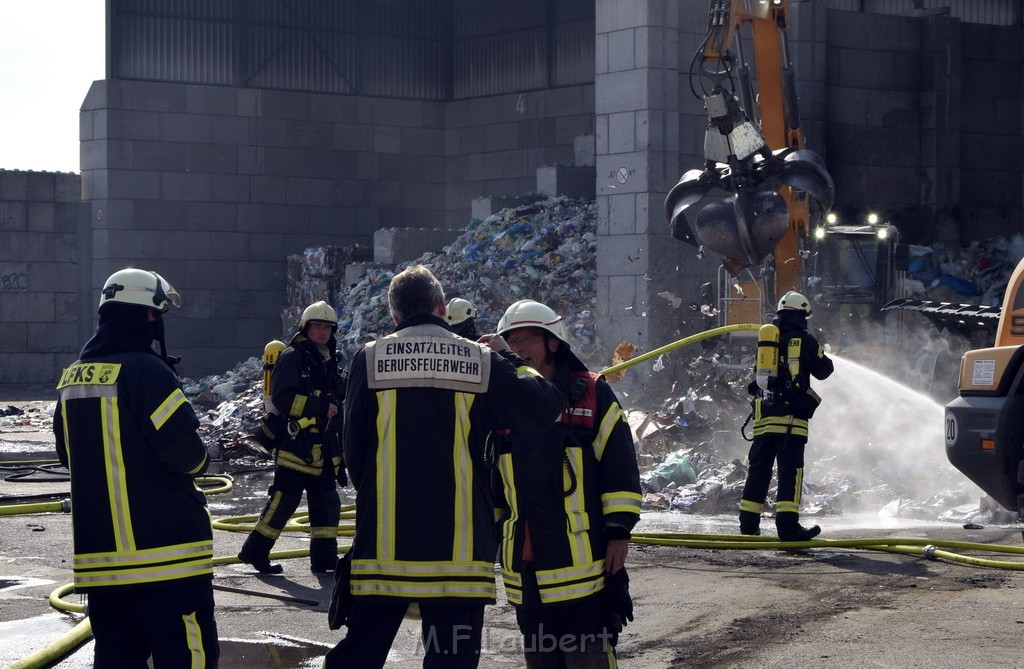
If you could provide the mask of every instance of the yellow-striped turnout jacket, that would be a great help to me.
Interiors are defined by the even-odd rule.
[[[454,335],[440,317],[421,315],[405,320],[397,332],[363,347],[351,363],[345,406],[344,449],[351,480],[357,490],[356,531],[352,551],[351,592],[358,597],[494,602],[496,541],[488,468],[484,461],[484,439],[491,430],[509,425],[536,433],[556,421],[565,399],[555,387],[510,352],[494,353],[487,347]]]
[[[603,589],[607,528],[613,525],[624,539],[639,520],[641,497],[638,467],[630,429],[613,390],[602,376],[560,368],[556,374],[556,385],[570,394],[569,385],[573,379],[587,379],[587,390],[578,403],[566,405],[560,421],[538,436],[513,431],[504,441],[498,461],[504,500],[500,500],[502,543],[500,554],[503,581],[510,603],[523,603],[522,569],[525,537],[528,527],[532,557],[542,604],[554,604],[591,596]],[[573,467],[571,476],[565,460]]]
[[[57,389],[60,397],[53,420],[58,457],[71,471],[71,484],[75,590],[80,592],[113,587],[136,588],[167,586],[168,582],[190,578],[212,578],[213,538],[205,496],[194,483],[193,476],[206,468],[209,453],[196,432],[199,422],[172,369],[156,355],[142,352],[127,352],[80,360],[64,370]]]

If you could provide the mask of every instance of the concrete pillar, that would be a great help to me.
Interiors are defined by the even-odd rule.
[[[641,353],[677,339],[688,304],[686,296],[680,309],[657,293],[668,291],[678,295],[696,292],[709,269],[696,259],[696,250],[671,238],[663,211],[664,196],[681,175],[680,154],[695,150],[693,137],[680,141],[680,82],[686,79],[680,71],[680,35],[703,31],[703,22],[680,31],[680,16],[685,14],[688,22],[697,16],[691,5],[669,0],[596,0],[596,59],[595,84],[597,202],[599,208],[596,321],[600,353],[606,356],[622,340],[633,342]],[[702,113],[694,100],[690,112]],[[695,166],[703,161],[694,154]]]

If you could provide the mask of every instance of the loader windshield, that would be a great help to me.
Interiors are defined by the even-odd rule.
[[[877,279],[879,247],[879,241],[874,235],[856,234],[829,234],[818,248],[815,272],[820,281],[818,288],[830,298],[856,302],[872,302],[875,298]]]

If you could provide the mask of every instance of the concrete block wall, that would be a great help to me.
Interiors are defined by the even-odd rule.
[[[76,272],[77,250],[76,220],[80,201],[80,179],[78,174],[0,170],[0,353],[5,361],[0,366],[0,383],[48,383],[54,380],[62,368],[75,359],[81,344],[77,330],[78,313]]]
[[[393,265],[418,258],[427,252],[436,251],[453,242],[460,234],[462,230],[452,229],[406,228],[381,228],[374,233],[373,250],[373,261],[378,264]]]
[[[953,105],[959,114],[951,120],[960,130],[959,152],[950,158],[959,169],[959,207],[957,212],[961,239],[982,238],[998,235],[1007,236],[1024,231],[1022,192],[1022,150],[1024,146],[1024,65],[1021,58],[1024,35],[1018,27],[962,24],[960,28],[960,43],[971,46],[962,50],[960,105]],[[936,25],[934,41],[940,43],[943,34]]]
[[[183,296],[183,307],[167,320],[168,346],[183,358],[181,374],[195,376],[222,371],[259,352],[267,340],[281,336],[279,314],[286,301],[286,257],[312,246],[369,244],[376,229],[386,226],[445,227],[445,141],[443,105],[436,103],[166,83],[110,80],[95,82],[83,105],[81,120],[83,194],[91,209],[93,271],[86,293],[94,294],[110,272],[128,264],[157,270],[176,286]]]
[[[594,85],[569,87],[449,102],[445,106],[446,128],[445,132],[448,227],[463,227],[470,218],[472,200],[479,197],[496,196],[514,196],[537,191],[537,168],[554,164],[573,165],[576,157],[575,141],[578,136],[594,133]]]
[[[922,20],[913,17],[882,16],[839,11],[827,12],[827,100],[829,122],[824,153],[836,185],[838,208],[846,207],[848,216],[865,214],[865,208],[883,212],[917,208],[921,199],[922,120]]]
[[[1024,99],[1022,56],[1022,32],[1019,27],[966,24],[947,16],[902,17],[829,10],[823,38],[827,42],[827,135],[825,156],[837,186],[837,207],[863,214],[869,208],[889,214],[907,239],[927,245],[936,240],[938,222],[952,221],[956,230],[942,240],[954,243],[1000,235],[1009,236],[1022,230],[1021,150],[1024,139],[1021,110]]]

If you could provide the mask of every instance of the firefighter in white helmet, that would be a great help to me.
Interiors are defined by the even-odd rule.
[[[70,469],[75,591],[87,596],[94,643],[94,667],[144,666],[151,655],[156,666],[216,667],[219,653],[212,584],[213,539],[209,511],[193,477],[205,471],[210,457],[197,431],[200,422],[183,392],[164,343],[162,314],[180,305],[180,296],[166,279],[156,272],[129,268],[111,274],[100,294],[98,327],[76,361],[63,372],[57,387],[59,395],[53,423],[58,459]],[[153,351],[154,341],[160,341],[161,353]]]
[[[271,400],[274,408],[288,423],[276,443],[274,480],[269,490],[270,498],[238,555],[239,561],[253,565],[260,573],[275,574],[284,571],[280,564],[270,563],[269,552],[306,493],[309,512],[310,550],[310,567],[313,574],[334,571],[337,559],[337,528],[340,517],[340,502],[336,484],[347,485],[339,437],[343,419],[340,412],[344,397],[344,382],[338,368],[335,334],[338,326],[337,313],[327,302],[319,301],[308,306],[301,315],[299,329],[275,363],[271,379]]]
[[[479,337],[475,322],[477,311],[474,305],[469,301],[463,298],[452,298],[448,303],[446,309],[445,320],[454,332],[460,336],[476,341]]]
[[[639,519],[641,496],[638,467],[631,433],[615,393],[603,377],[590,371],[570,349],[564,320],[548,306],[532,300],[522,300],[509,306],[497,327],[513,351],[555,384],[567,398],[560,420],[538,435],[505,430],[497,435],[495,458],[500,479],[496,481],[496,508],[502,508],[500,561],[508,600],[515,606],[528,667],[557,666],[615,667],[615,645],[618,633],[633,614],[624,567],[631,530]],[[549,638],[570,639],[570,643],[544,644]]]
[[[742,534],[753,535],[760,534],[759,524],[772,477],[773,467],[777,461],[778,484],[775,508],[775,521],[779,539],[783,541],[804,541],[812,539],[820,533],[820,526],[805,528],[799,522],[799,510],[804,469],[804,452],[808,436],[809,422],[821,400],[811,388],[810,377],[822,380],[833,374],[834,365],[814,336],[807,331],[807,320],[813,312],[806,296],[791,290],[780,299],[774,324],[779,332],[777,373],[769,377],[766,389],[754,382],[749,387],[753,395],[754,435],[748,458],[749,469],[740,504],[740,529]]]

